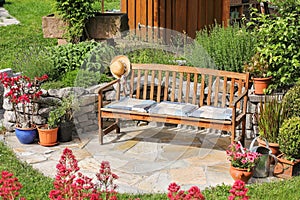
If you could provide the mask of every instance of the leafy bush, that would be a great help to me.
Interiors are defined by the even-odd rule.
[[[300,76],[300,53],[299,49],[300,43],[300,25],[299,21],[300,13],[300,1],[296,0],[285,1],[277,0],[273,2],[278,6],[278,15],[266,15],[258,13],[256,9],[252,14],[252,20],[246,25],[253,30],[251,34],[258,39],[255,50],[259,53],[263,60],[265,60],[270,64],[268,75],[272,76],[273,78],[272,84],[268,88],[270,92],[277,89],[289,86],[298,80]]]
[[[300,117],[300,85],[296,85],[289,90],[288,91],[283,98],[283,102],[282,100],[283,106],[283,116],[286,118],[290,118],[294,116]]]
[[[84,61],[85,58],[87,58],[92,49],[96,46],[97,46],[97,43],[93,41],[89,42],[83,42],[76,44],[69,43],[69,44],[48,48],[48,50],[50,54],[50,58],[53,62],[53,70],[48,74],[49,76],[49,80],[61,80],[64,75],[65,74],[76,69],[79,69],[82,65]]]
[[[64,87],[64,83],[61,81],[48,81],[50,82],[43,83],[41,87],[41,88],[46,90],[53,89],[57,89],[62,88]]]
[[[278,137],[278,142],[280,146],[280,151],[285,154],[286,158],[289,159],[295,159],[300,158],[300,117],[291,117],[293,118],[286,119],[283,123],[281,128],[280,129]]]
[[[202,63],[198,63],[199,67],[207,67],[207,65],[213,61],[215,64],[217,69],[230,71],[241,72],[243,71],[243,66],[244,62],[248,61],[255,54],[253,46],[256,41],[255,37],[252,37],[248,31],[244,27],[240,28],[239,26],[235,25],[225,28],[217,24],[206,28],[198,32],[196,37],[196,41],[199,45],[195,45],[195,52],[193,60],[198,60],[201,59],[207,62]],[[211,57],[212,61],[207,61],[207,55],[202,51],[205,50],[208,54]],[[187,60],[192,60],[191,58]],[[196,63],[199,61],[195,61]]]

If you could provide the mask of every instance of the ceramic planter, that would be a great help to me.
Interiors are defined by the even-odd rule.
[[[30,144],[34,142],[37,136],[37,130],[35,126],[31,128],[25,128],[15,127],[15,132],[16,136],[18,139],[20,143],[25,144]]]
[[[293,161],[286,160],[283,156],[285,155],[283,154],[279,154],[281,155],[277,156],[278,162],[275,167],[274,170],[274,174],[276,177],[285,178],[289,178],[293,176],[299,176],[300,174],[300,159],[298,159],[292,162]]]
[[[254,84],[254,93],[260,95],[264,94],[264,89],[267,89],[268,86],[271,81],[272,77],[268,77],[266,78],[253,78]]]
[[[48,127],[46,124],[45,126],[38,128],[39,138],[39,144],[43,146],[53,146],[57,144],[57,137],[58,127],[53,129],[48,129]]]

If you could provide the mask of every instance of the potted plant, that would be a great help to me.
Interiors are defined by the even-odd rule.
[[[276,176],[283,177],[290,177],[294,175],[300,175],[300,117],[291,117],[293,118],[286,119],[283,123],[281,128],[280,129],[278,137],[278,142],[280,146],[280,150],[282,153],[281,155],[277,156],[278,160],[278,164],[275,166],[274,173]]]
[[[5,98],[8,98],[9,103],[12,105],[12,109],[15,117],[15,132],[17,137],[21,143],[26,144],[30,144],[35,140],[36,136],[36,126],[33,120],[33,116],[37,114],[38,99],[42,96],[42,92],[40,87],[42,82],[48,79],[48,75],[44,75],[40,77],[36,77],[32,80],[26,76],[20,75],[13,77],[8,76],[6,73],[1,73],[0,78],[1,82],[6,90],[5,93]]]
[[[72,140],[72,134],[74,130],[75,126],[73,120],[74,116],[73,115],[75,111],[79,110],[79,106],[78,102],[75,98],[74,95],[71,95],[67,97],[62,99],[62,101],[61,105],[57,107],[58,112],[60,112],[62,117],[61,116],[61,120],[58,132],[58,141],[61,142],[67,142]]]
[[[260,154],[256,152],[251,152],[249,149],[243,148],[241,144],[239,143],[233,142],[235,143],[230,144],[226,153],[228,157],[228,159],[231,163],[230,169],[230,173],[234,180],[241,180],[247,183],[248,181],[252,176],[254,172],[254,170],[253,170],[261,155],[262,154]]]
[[[51,111],[50,110],[49,116],[47,120],[47,124],[38,128],[39,138],[39,144],[43,146],[53,146],[57,144],[57,140],[58,126],[60,122],[62,117],[62,113],[60,110],[56,109]]]
[[[128,18],[127,14],[121,13],[104,13],[104,0],[101,3],[101,13],[97,12],[94,5],[96,0],[89,0],[85,1],[77,0],[56,0],[55,6],[56,14],[53,14],[43,17],[42,20],[43,33],[45,38],[59,38],[59,42],[62,39],[66,39],[70,42],[77,43],[87,38],[88,39],[103,40],[117,35],[121,36],[121,32],[125,31],[129,29],[128,22]]]
[[[279,129],[281,125],[283,120],[282,109],[282,103],[277,97],[273,96],[268,98],[266,96],[263,103],[261,100],[259,108],[259,113],[255,114],[258,124],[259,131],[259,135],[258,142],[260,146],[262,146],[266,147],[266,144],[264,140],[265,140],[269,143],[269,147],[272,152],[273,155],[277,156],[279,153],[279,148],[278,139]]]
[[[268,75],[268,72],[269,66],[268,62],[261,57],[259,53],[256,53],[247,64],[244,65],[244,70],[245,72],[249,72],[253,80],[254,84],[254,93],[260,95],[265,93],[265,88],[266,90],[268,86],[272,78],[272,77]]]

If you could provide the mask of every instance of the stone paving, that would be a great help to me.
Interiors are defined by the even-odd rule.
[[[0,7],[0,26],[6,26],[15,24],[19,24],[20,22],[9,14],[7,10],[2,7]]]
[[[39,170],[47,176],[54,177],[56,173],[56,166],[63,150],[66,147],[71,148],[78,161],[82,172],[92,178],[98,172],[101,161],[109,161],[111,165],[112,170],[120,177],[117,182],[119,192],[138,193],[153,193],[166,192],[169,184],[175,182],[181,185],[183,189],[188,189],[191,185],[196,185],[202,189],[211,186],[219,185],[223,183],[228,184],[234,184],[229,172],[230,163],[226,159],[225,150],[230,141],[230,137],[221,135],[220,133],[209,130],[197,130],[194,128],[185,128],[155,126],[152,124],[140,127],[134,126],[130,126],[126,123],[122,126],[120,134],[110,134],[104,137],[104,145],[99,145],[97,133],[88,133],[80,135],[71,142],[63,143],[53,147],[44,147],[37,144],[24,145],[19,142],[13,133],[6,135],[6,141],[20,159],[30,164],[35,168]],[[260,181],[268,181],[273,179],[272,178],[257,180]],[[258,182],[253,177],[249,182]]]

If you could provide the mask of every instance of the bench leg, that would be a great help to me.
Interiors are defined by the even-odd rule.
[[[104,134],[103,125],[103,118],[101,117],[99,117],[99,130],[98,134],[99,142],[102,146],[103,144],[103,138]]]
[[[117,134],[120,133],[120,120],[118,119],[116,119],[115,123],[116,121],[116,132]]]
[[[245,147],[245,142],[246,128],[246,117],[242,122],[242,131],[240,140],[241,144]]]

